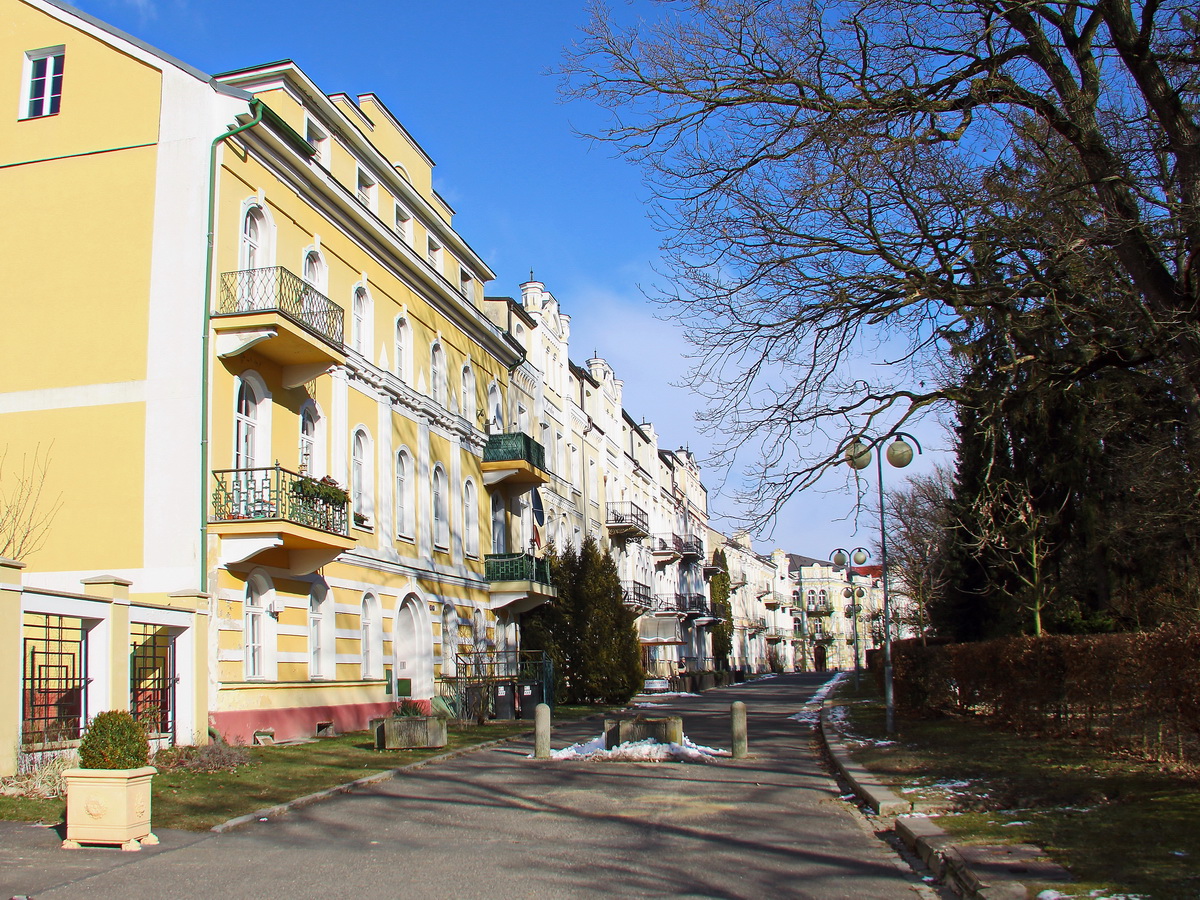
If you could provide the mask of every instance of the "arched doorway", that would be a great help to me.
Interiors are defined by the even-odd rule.
[[[393,655],[394,677],[398,679],[409,679],[411,683],[411,695],[415,698],[426,698],[433,695],[433,669],[432,644],[428,626],[421,614],[423,603],[415,594],[408,594],[397,609],[393,633]]]
[[[825,672],[827,669],[827,652],[824,645],[817,645],[814,649],[814,667],[817,672]]]

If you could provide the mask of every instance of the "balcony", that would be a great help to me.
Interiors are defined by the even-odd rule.
[[[791,636],[791,631],[780,627],[770,627],[767,631],[765,637],[768,642],[779,642]]]
[[[768,591],[759,596],[767,609],[774,610],[778,608],[782,601],[782,595],[774,591]]]
[[[638,611],[644,611],[649,609],[653,603],[653,594],[650,586],[634,581],[622,581],[623,598],[626,605]]]
[[[704,551],[703,540],[699,537],[695,535],[684,535],[679,538],[679,547],[682,558],[686,560],[696,560],[704,557]]]
[[[835,639],[835,635],[834,634],[821,631],[814,631],[810,636],[811,641],[815,643],[828,644],[832,643]]]
[[[648,515],[646,511],[634,503],[627,501],[606,503],[606,526],[609,530],[610,538],[626,540],[641,540],[649,535]]]
[[[830,616],[833,610],[831,605],[827,603],[809,603],[806,608],[808,616],[820,617]]]
[[[220,565],[250,561],[279,566],[294,575],[307,575],[354,547],[356,542],[348,536],[348,498],[341,488],[276,466],[264,468],[215,470],[209,530],[221,537]]]
[[[485,574],[490,586],[489,591],[495,609],[504,608],[510,612],[520,614],[557,598],[557,591],[553,586],[548,562],[528,554],[509,554],[489,555],[485,557]]]
[[[665,565],[680,559],[682,555],[682,539],[675,533],[654,535],[651,539],[651,550],[655,558],[656,564]]]
[[[485,485],[492,486],[503,484],[507,486],[528,489],[545,483],[550,479],[546,469],[544,446],[522,431],[502,434],[490,434],[484,451],[482,468]]]
[[[797,626],[791,631],[791,637],[793,641],[803,641],[806,637],[806,632],[804,628]]]
[[[722,567],[716,564],[714,559],[706,559],[706,560],[703,566],[703,576],[707,579],[723,571]]]
[[[710,610],[705,595],[701,593],[686,592],[679,595],[681,608],[686,617],[691,618],[710,615]]]
[[[281,366],[285,387],[292,388],[310,381],[333,366],[345,363],[343,309],[285,267],[269,267],[225,273],[221,276],[221,288],[218,307],[212,318],[217,355],[222,358],[234,357],[250,349]]]
[[[664,593],[655,595],[653,599],[652,609],[653,615],[668,616],[680,616],[684,614],[686,605],[684,599],[684,595],[676,593]]]

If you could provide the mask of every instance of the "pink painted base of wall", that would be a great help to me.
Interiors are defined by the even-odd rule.
[[[318,723],[332,722],[334,731],[340,733],[367,730],[369,719],[390,715],[397,703],[393,701],[329,706],[319,706],[215,712],[210,715],[211,724],[230,743],[251,744],[256,731],[273,730],[275,742],[305,739],[315,736]]]

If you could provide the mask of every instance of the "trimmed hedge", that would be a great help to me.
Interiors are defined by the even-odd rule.
[[[1083,736],[1169,764],[1188,766],[1200,763],[1200,627],[1165,626],[1155,631],[1107,635],[1020,637],[968,644],[922,645],[914,640],[893,642],[894,697],[898,707],[922,714],[981,715],[1020,734]]]

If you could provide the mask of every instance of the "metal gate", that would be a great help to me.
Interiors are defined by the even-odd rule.
[[[149,738],[156,740],[166,740],[173,744],[176,740],[176,686],[179,680],[176,671],[175,635],[167,627],[141,623],[130,623],[130,709],[134,718],[146,727]]]
[[[87,675],[86,633],[81,619],[54,615],[26,614],[23,619],[22,749],[48,748],[80,738],[85,723],[87,686],[90,680]]]

